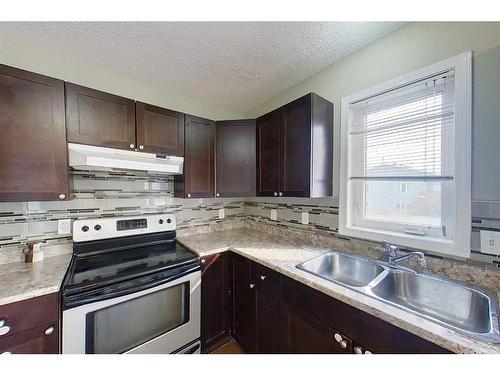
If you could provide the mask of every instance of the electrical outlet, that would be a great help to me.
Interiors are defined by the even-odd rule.
[[[58,221],[58,234],[63,235],[67,234],[71,234],[71,219],[61,219],[59,220]]]
[[[223,219],[225,217],[225,213],[224,208],[222,208],[218,210],[219,212],[219,219]]]
[[[278,220],[277,219],[277,210],[275,209],[271,209],[270,212],[270,219],[274,221]]]
[[[309,213],[307,212],[302,212],[301,215],[301,223],[305,225],[308,225],[309,223]]]
[[[496,255],[500,255],[500,231],[490,231],[480,230],[480,249],[481,253],[491,254]]]

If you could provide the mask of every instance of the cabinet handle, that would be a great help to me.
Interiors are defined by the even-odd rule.
[[[7,323],[6,320],[0,320],[0,336],[1,336],[5,335],[10,332],[11,328],[10,326],[5,323]]]
[[[249,285],[250,289],[252,289],[256,286],[255,285],[254,283],[250,283]]]
[[[3,355],[8,355],[13,353],[9,351],[6,351],[1,353]]]
[[[61,193],[61,195],[60,193],[58,197],[61,201],[62,200],[66,198],[66,195],[64,193]]]
[[[279,192],[279,195],[280,197],[284,195],[283,194],[282,192]]]
[[[135,145],[131,143],[130,145],[129,143],[129,148],[132,149],[136,148],[135,147]]]
[[[221,195],[218,193],[216,193],[216,197],[219,197]]]
[[[275,192],[272,194],[276,197],[277,196],[277,192]]]
[[[189,193],[188,192],[186,196],[189,198],[191,197],[191,194]]]
[[[201,262],[202,264],[206,263],[206,259],[202,259]]]
[[[335,341],[337,341],[342,349],[346,349],[347,347],[347,342],[340,334],[336,333],[335,332],[334,337]]]
[[[139,149],[142,150],[144,149],[144,146],[143,145],[139,145]]]
[[[373,354],[371,351],[367,350],[363,353],[366,354]]]
[[[354,346],[354,353],[357,354],[363,354],[363,351],[361,347],[360,346],[356,346],[355,348]]]
[[[56,329],[52,326],[50,326],[50,327],[46,329],[44,333],[45,333],[46,336],[48,336],[52,334],[55,330]]]
[[[263,282],[265,280],[267,276],[265,275],[261,275],[260,278]]]

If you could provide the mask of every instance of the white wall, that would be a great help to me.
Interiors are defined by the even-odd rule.
[[[342,97],[466,51],[471,49],[480,71],[475,71],[475,75],[481,79],[477,82],[490,82],[489,86],[481,86],[479,91],[483,97],[493,93],[497,98],[490,101],[486,110],[484,105],[475,107],[473,158],[473,200],[500,200],[500,169],[498,165],[500,158],[500,72],[499,52],[493,54],[492,49],[500,45],[500,22],[490,23],[456,23],[446,22],[430,23],[418,22],[403,28],[349,57],[336,63],[289,89],[275,96],[247,113],[247,117],[256,117],[282,105],[309,92],[314,92],[333,102],[335,110],[334,118],[335,134],[335,176],[338,176],[339,165],[340,101]],[[334,191],[338,193],[338,178],[334,179]]]
[[[31,71],[96,89],[151,104],[215,120],[242,118],[243,114],[235,111],[172,92],[150,83],[140,81],[111,70],[79,61],[55,54],[32,45],[8,39],[0,35],[0,63]]]

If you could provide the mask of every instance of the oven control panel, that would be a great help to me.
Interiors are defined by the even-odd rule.
[[[155,214],[136,217],[102,218],[75,220],[73,223],[73,241],[78,242],[90,241],[111,238],[121,237],[142,234],[153,233],[165,231],[174,231],[176,228],[175,214]]]
[[[147,228],[147,219],[143,218],[142,219],[122,220],[117,220],[116,225],[117,231],[121,231],[138,229]]]

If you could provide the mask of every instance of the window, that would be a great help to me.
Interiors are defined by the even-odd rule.
[[[471,52],[463,54],[348,97],[342,99],[341,184],[339,233],[346,235],[380,241],[384,240],[408,247],[429,250],[440,253],[468,257],[470,253],[470,224],[471,106]]]

